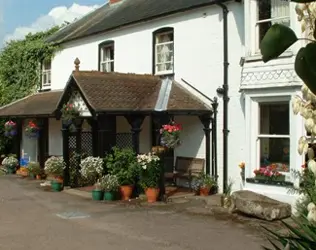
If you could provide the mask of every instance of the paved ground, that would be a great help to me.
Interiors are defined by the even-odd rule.
[[[172,209],[168,209],[162,205],[148,207],[128,206],[89,201],[82,198],[63,193],[45,192],[35,187],[34,181],[21,180],[13,177],[0,177],[0,250],[18,250],[22,249],[35,250],[62,249],[69,250],[105,249],[112,250],[142,250],[156,250],[160,249],[173,250],[199,249],[216,250],[261,249],[262,238],[255,235],[247,226],[228,221],[217,220],[209,216],[196,216],[180,213]],[[59,217],[75,215],[86,218],[75,218],[69,219]]]

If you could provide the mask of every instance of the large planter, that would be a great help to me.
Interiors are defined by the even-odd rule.
[[[208,196],[210,192],[210,187],[201,187],[199,192],[200,194],[200,196]]]
[[[101,190],[92,190],[92,199],[95,200],[102,200],[103,196],[103,191]]]
[[[157,188],[147,188],[145,191],[145,193],[147,197],[147,202],[152,203],[156,202],[157,200],[158,195],[159,193],[159,189]]]
[[[121,199],[124,200],[129,200],[131,198],[133,187],[132,185],[123,185],[125,186],[120,186]]]
[[[62,183],[56,181],[52,181],[51,184],[52,191],[56,192],[60,192],[62,189]]]
[[[273,181],[277,182],[280,181],[285,181],[285,175],[276,176],[272,177],[269,177],[261,175],[256,175],[255,178],[255,180],[265,181],[269,182],[270,181],[274,182]]]
[[[103,199],[107,201],[113,201],[115,197],[115,196],[114,192],[104,192],[104,196]]]

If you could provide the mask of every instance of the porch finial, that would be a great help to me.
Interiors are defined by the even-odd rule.
[[[79,71],[80,63],[80,62],[79,58],[76,58],[74,62],[75,66],[75,70],[78,71]]]

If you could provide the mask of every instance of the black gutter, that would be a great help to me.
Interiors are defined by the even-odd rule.
[[[227,188],[228,172],[228,132],[229,134],[228,125],[228,103],[229,99],[228,94],[228,68],[229,64],[228,59],[228,13],[229,11],[226,5],[221,2],[216,2],[216,6],[217,5],[222,8],[223,18],[223,83],[222,87],[217,89],[217,93],[223,95],[223,192],[225,192]]]

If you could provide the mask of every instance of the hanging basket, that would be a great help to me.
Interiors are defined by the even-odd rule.
[[[39,137],[39,131],[35,131],[33,132],[26,132],[26,136],[31,139],[38,139]]]
[[[4,134],[5,136],[10,138],[15,136],[17,133],[16,123],[10,120],[11,121],[7,121],[4,126],[4,130],[5,130]]]

